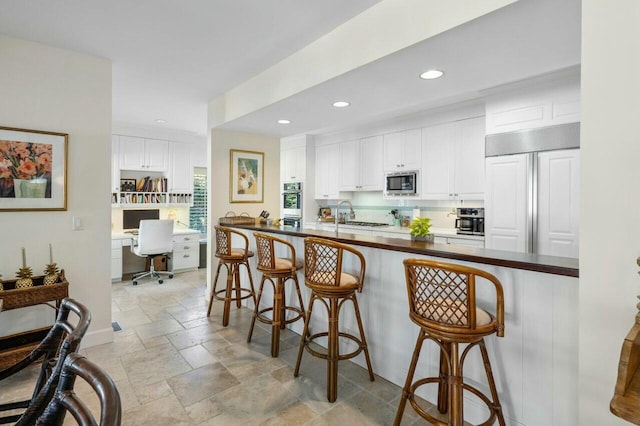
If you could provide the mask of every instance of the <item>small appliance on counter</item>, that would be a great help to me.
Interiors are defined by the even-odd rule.
[[[456,208],[457,216],[455,223],[456,233],[463,235],[475,235],[484,236],[484,208]]]

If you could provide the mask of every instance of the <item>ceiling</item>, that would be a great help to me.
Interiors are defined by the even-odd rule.
[[[278,0],[266,1],[244,0],[190,0],[186,3],[151,0],[91,2],[80,0],[0,0],[0,33],[108,58],[113,61],[113,120],[117,122],[162,126],[206,135],[207,103],[315,40],[379,1],[375,0]],[[480,98],[501,85],[573,67],[580,64],[580,0],[521,0],[516,3],[402,50],[266,107],[224,124],[222,128],[282,136],[295,134],[329,132],[356,125],[403,115],[456,102]],[[416,78],[426,65],[445,70],[445,76],[439,80],[425,81]],[[351,101],[350,108],[336,109],[329,105],[338,98]],[[275,122],[286,117],[293,123],[282,126]],[[157,118],[168,120],[166,124],[154,124]]]

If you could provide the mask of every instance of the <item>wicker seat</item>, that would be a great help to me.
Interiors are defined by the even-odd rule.
[[[314,356],[327,360],[327,397],[330,402],[334,402],[337,397],[338,361],[352,358],[363,352],[367,366],[370,380],[375,381],[355,291],[362,292],[366,266],[365,260],[361,253],[347,245],[328,240],[317,238],[305,238],[305,285],[312,290],[307,312],[294,374],[296,378],[299,374],[302,356],[305,349]],[[343,305],[348,299],[353,303],[360,337],[339,331],[339,314]],[[328,310],[328,331],[310,334],[309,329],[313,306],[316,301],[320,301]],[[343,255],[346,253],[359,263],[359,273],[354,275],[343,272]],[[345,354],[339,354],[339,337],[348,339],[357,344],[358,348],[352,352]],[[314,340],[323,337],[327,337],[327,352],[320,352],[315,350],[310,346]]]
[[[229,321],[230,309],[231,302],[235,301],[238,308],[241,308],[241,301],[248,298],[252,298],[255,306],[256,300],[254,286],[251,272],[248,261],[249,258],[254,256],[253,252],[249,250],[249,242],[247,237],[243,233],[227,227],[219,226],[215,226],[216,244],[216,250],[215,255],[219,260],[211,294],[207,315],[210,316],[214,299],[224,301],[224,305],[222,325],[226,327]],[[220,290],[217,289],[217,283],[221,268],[224,264],[227,272],[227,280],[225,288]],[[240,278],[240,266],[245,265],[250,283],[250,288],[241,287]],[[244,244],[244,248],[232,248],[232,236],[236,236],[243,240]]]
[[[119,393],[112,379],[98,366],[77,353],[72,353],[64,361],[58,386],[52,400],[47,404],[41,417],[37,420],[36,425],[54,425],[63,424],[66,412],[70,412],[78,425],[85,426],[121,426],[121,402]],[[95,417],[74,391],[77,376],[81,378],[94,390],[100,405],[100,411],[99,422],[96,421]]]
[[[66,298],[61,301],[56,320],[49,332],[39,344],[26,357],[12,365],[0,371],[0,389],[2,386],[1,381],[16,374],[35,363],[41,362],[40,370],[34,388],[31,399],[23,401],[1,404],[0,411],[9,411],[25,409],[22,413],[0,417],[0,424],[13,423],[17,425],[33,425],[44,410],[47,403],[52,399],[59,381],[64,361],[68,355],[77,351],[81,341],[89,326],[91,319],[90,313],[86,307],[71,298]],[[69,322],[69,315],[72,311],[77,318]]]
[[[258,292],[257,302],[254,311],[253,318],[249,332],[247,342],[251,341],[256,319],[272,326],[271,355],[277,358],[279,351],[280,330],[284,329],[285,325],[304,318],[304,307],[297,276],[297,271],[302,268],[302,263],[296,260],[296,252],[292,244],[284,240],[266,234],[254,232],[257,249],[257,269],[262,272],[262,277]],[[287,306],[285,298],[285,283],[289,280],[293,281],[298,299],[299,307]],[[269,282],[273,289],[273,307],[259,309],[265,282]],[[277,246],[285,246],[288,250],[289,258],[279,258],[275,255]],[[286,318],[286,311],[291,311],[296,314],[290,319]],[[266,312],[271,312],[271,318],[266,316]]]
[[[420,329],[400,401],[394,424],[400,425],[407,400],[419,415],[434,425],[463,425],[463,390],[470,392],[486,404],[489,410],[489,417],[482,425],[494,424],[496,417],[501,426],[505,423],[485,344],[484,337],[495,333],[502,338],[504,334],[504,306],[502,285],[496,277],[484,271],[460,265],[423,259],[406,259],[404,263],[409,303],[409,317]],[[470,350],[477,345],[480,349],[491,394],[491,400],[476,388],[464,382],[463,375],[464,361]],[[440,349],[440,377],[423,378],[413,382],[413,378],[422,346],[425,340],[430,340],[436,343]],[[416,389],[423,385],[438,383],[438,409],[441,414],[447,414],[447,423],[441,421],[428,414],[415,400]],[[479,276],[493,285],[496,297],[495,316],[481,309],[476,306],[476,280]],[[460,355],[459,351],[459,343],[468,344]]]

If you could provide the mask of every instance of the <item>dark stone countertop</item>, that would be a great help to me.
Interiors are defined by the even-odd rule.
[[[414,254],[438,257],[448,259],[478,263],[573,277],[579,277],[579,268],[578,259],[544,255],[496,250],[463,246],[421,242],[414,242],[409,240],[376,236],[368,236],[352,234],[346,230],[339,233],[286,226],[277,227],[262,225],[234,225],[229,227],[301,237],[317,237],[329,239],[348,244]]]

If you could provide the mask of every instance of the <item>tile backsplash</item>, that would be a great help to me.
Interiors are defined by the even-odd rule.
[[[420,209],[420,216],[425,217],[430,217],[432,220],[432,226],[438,228],[455,228],[456,207],[484,207],[483,201],[447,201],[406,200],[392,200],[382,199],[382,192],[354,192],[350,201],[356,214],[356,220],[361,221],[376,222],[393,224],[393,217],[390,213],[392,209],[399,209],[399,216],[407,216],[411,219],[414,209]],[[333,201],[328,201],[320,206],[331,208],[334,215],[337,202]],[[343,205],[340,212],[347,212],[347,207]]]

